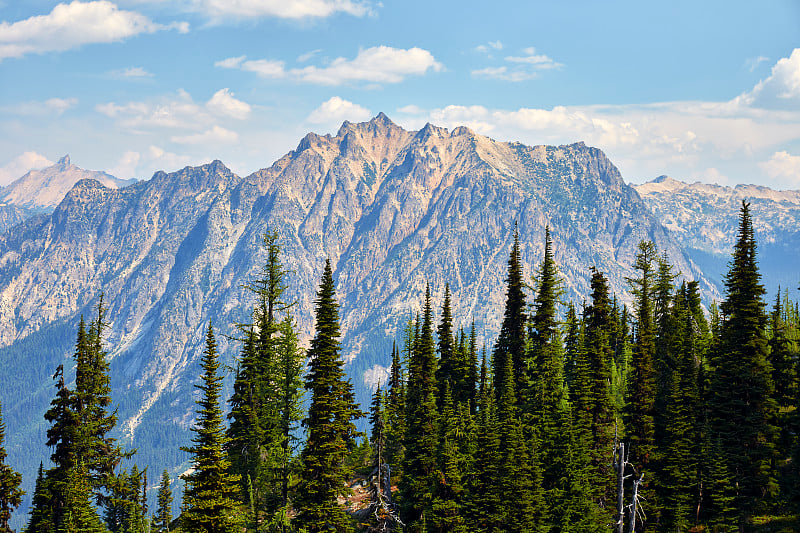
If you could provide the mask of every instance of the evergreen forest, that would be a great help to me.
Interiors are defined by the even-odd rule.
[[[442,301],[434,302],[428,286],[420,315],[411,316],[392,347],[390,372],[376,388],[370,406],[358,406],[339,347],[340,325],[332,266],[326,262],[315,298],[315,330],[307,350],[301,347],[286,290],[290,273],[282,261],[278,234],[264,235],[267,262],[248,288],[255,295],[249,323],[235,325],[240,348],[232,394],[224,399],[214,324],[204,324],[205,340],[191,431],[190,466],[180,477],[137,467],[135,450],[125,450],[110,435],[118,421],[112,401],[104,333],[109,324],[102,297],[94,315],[78,324],[74,350],[75,382],[66,383],[64,367],[54,368],[52,401],[45,415],[50,456],[41,459],[25,533],[153,533],[338,532],[479,533],[797,531],[800,527],[800,314],[793,287],[780,289],[769,302],[759,274],[756,242],[748,203],[742,203],[736,242],[725,278],[723,300],[704,308],[696,281],[684,280],[652,242],[640,242],[627,297],[610,294],[604,273],[591,268],[591,292],[586,301],[566,302],[549,231],[545,235],[544,256],[531,280],[525,279],[517,235],[509,256],[501,331],[492,344],[479,343],[476,329],[454,324],[452,295],[446,285]],[[8,463],[0,413],[0,532],[10,532],[9,519],[21,502],[20,476]],[[357,422],[367,416],[370,431],[361,433]],[[156,501],[148,502],[147,490],[158,486]]]

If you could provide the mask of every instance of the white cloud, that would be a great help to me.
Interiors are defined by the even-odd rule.
[[[174,136],[170,138],[171,141],[180,144],[199,145],[217,143],[235,143],[238,139],[238,135],[234,132],[214,124],[212,128],[200,133],[181,136]]]
[[[127,67],[127,68],[115,70],[110,72],[110,76],[114,78],[125,79],[135,79],[150,78],[155,76],[141,67]]]
[[[221,18],[234,17],[238,18],[267,17],[273,17],[291,19],[316,18],[324,18],[339,13],[343,13],[359,17],[367,15],[372,12],[370,3],[365,1],[343,0],[199,0],[194,4],[198,10],[213,18]]]
[[[129,179],[135,177],[137,167],[141,158],[140,153],[135,151],[126,151],[112,168],[109,169],[109,173],[118,178],[123,179]]]
[[[248,118],[251,112],[251,106],[245,102],[235,98],[227,87],[216,92],[206,104],[206,108],[210,110],[214,114],[226,116],[241,120]]]
[[[769,58],[765,56],[757,56],[759,57],[751,58],[747,59],[745,63],[749,70],[751,72],[755,71],[761,63],[769,61]]]
[[[191,163],[191,159],[189,156],[181,155],[169,152],[157,146],[151,145],[146,152],[147,159],[151,164],[164,170],[171,171],[185,166]]]
[[[443,68],[429,51],[420,48],[400,49],[384,46],[379,46],[361,50],[353,60],[341,57],[335,59],[325,66],[310,66],[286,70],[283,61],[262,59],[256,60],[246,60],[245,56],[229,58],[216,62],[215,66],[226,68],[237,68],[255,73],[263,78],[281,78],[286,77],[298,81],[326,85],[340,85],[353,82],[392,83],[402,82],[407,76],[426,74],[430,70],[440,72]]]
[[[158,102],[131,102],[119,105],[113,102],[99,104],[95,107],[97,111],[111,118],[118,120],[121,125],[132,129],[149,127],[170,128],[192,128],[209,122],[209,117],[202,107],[195,103],[187,92],[183,90],[179,90],[176,96],[161,97]]]
[[[471,75],[476,78],[494,79],[515,82],[527,81],[538,77],[540,71],[558,69],[564,66],[548,56],[543,54],[537,54],[536,49],[531,46],[522,50],[523,55],[510,55],[503,58],[508,65],[493,66],[472,70]]]
[[[759,164],[759,165],[766,174],[775,179],[781,179],[795,188],[800,187],[800,156],[792,155],[785,151],[778,151],[773,154],[770,159]]]
[[[334,96],[322,104],[308,116],[307,121],[314,124],[318,124],[339,123],[345,120],[349,120],[355,122],[366,120],[370,118],[371,114],[368,109],[336,96]]]
[[[309,60],[322,51],[321,49],[316,49],[305,53],[297,57],[297,62],[305,62]]]
[[[553,59],[543,54],[537,54],[535,48],[531,47],[523,50],[524,54],[523,56],[508,56],[504,59],[509,62],[525,64],[533,66],[533,68],[540,70],[553,69],[562,67],[563,65],[554,61]]]
[[[475,51],[488,54],[492,50],[496,50],[498,51],[503,49],[503,43],[498,40],[494,41],[491,41],[486,44],[482,44],[475,47]]]
[[[781,58],[773,67],[770,76],[760,82],[750,91],[744,93],[733,101],[737,104],[769,109],[779,108],[797,110],[800,103],[800,48],[795,48],[789,58]]]
[[[30,53],[42,53],[67,50],[87,44],[116,42],[143,33],[152,33],[160,30],[175,29],[181,32],[188,32],[188,24],[184,22],[167,25],[156,24],[144,15],[131,11],[121,10],[114,4],[106,0],[82,2],[76,0],[69,4],[57,4],[48,15],[40,15],[12,23],[0,21],[0,60],[5,58],[20,57]]]
[[[416,47],[409,49],[399,49],[386,46],[377,46],[360,51],[356,57],[351,60],[341,57],[334,60],[328,65],[324,67],[311,66],[293,70],[293,74],[303,81],[328,85],[340,85],[345,83],[363,81],[381,83],[397,83],[403,81],[406,76],[425,74],[429,69],[437,72],[442,70],[442,65],[438,63],[430,52]]]
[[[29,101],[0,107],[0,112],[11,114],[33,116],[45,116],[60,115],[77,105],[79,99],[73,98],[51,98],[44,101]]]
[[[44,168],[55,164],[43,155],[32,151],[28,151],[21,154],[2,167],[0,167],[0,186],[5,186],[24,175],[31,170]]]

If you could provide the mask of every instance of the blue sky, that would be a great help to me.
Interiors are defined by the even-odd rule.
[[[665,173],[686,181],[765,184],[773,187],[800,189],[800,2],[793,0],[762,2],[588,2],[491,2],[326,0],[133,0],[70,2],[0,0],[0,185],[68,154],[81,167],[104,170],[123,178],[148,178],[158,169],[170,170],[219,158],[242,176],[268,165],[295,146],[306,132],[335,133],[343,120],[363,121],[382,111],[400,125],[415,130],[428,122],[447,127],[465,125],[497,140],[539,144],[562,144],[582,140],[605,151],[629,182],[643,182]]]

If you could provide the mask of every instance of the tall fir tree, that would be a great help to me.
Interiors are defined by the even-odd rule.
[[[404,476],[400,486],[404,521],[412,532],[420,531],[426,513],[430,512],[433,495],[432,490],[436,481],[436,459],[438,439],[438,421],[436,399],[438,391],[436,380],[436,371],[437,363],[433,335],[433,319],[430,290],[427,286],[423,317],[419,332],[416,336],[409,366],[409,373],[406,397],[406,415],[405,460],[403,466]]]
[[[210,324],[207,329],[205,348],[201,361],[201,383],[194,386],[202,393],[197,402],[197,418],[192,428],[192,446],[183,448],[191,457],[192,471],[184,476],[186,484],[184,495],[185,512],[181,522],[188,531],[203,533],[240,533],[245,521],[244,510],[239,502],[239,476],[230,472],[230,461],[224,448],[227,442],[220,404],[220,393],[222,386],[222,378],[218,373],[220,365],[213,328]]]
[[[172,508],[173,496],[171,486],[171,480],[168,471],[165,469],[162,474],[157,495],[157,506],[156,513],[152,521],[151,533],[169,533],[170,524],[172,520]]]
[[[385,435],[386,441],[384,461],[391,466],[395,477],[399,478],[402,473],[401,467],[404,456],[404,440],[406,421],[405,392],[405,379],[399,351],[395,343],[392,345],[392,359],[387,399],[385,423],[386,427]]]
[[[295,505],[298,511],[295,521],[298,528],[305,528],[310,533],[325,531],[347,532],[352,531],[352,525],[347,515],[337,502],[337,497],[344,494],[347,474],[344,464],[348,449],[355,442],[356,430],[353,420],[363,416],[354,400],[352,384],[345,379],[339,341],[340,331],[338,309],[330,260],[326,262],[316,300],[315,334],[308,354],[310,360],[305,387],[311,394],[311,404],[303,424],[307,429],[307,440],[301,455],[302,467]]]
[[[436,381],[438,389],[437,403],[440,407],[443,403],[445,390],[449,389],[452,396],[453,388],[458,388],[460,376],[457,375],[457,347],[454,342],[450,291],[449,284],[446,284],[442,309],[441,321],[437,329],[439,362],[436,371]]]
[[[28,533],[48,533],[55,530],[55,524],[53,520],[52,505],[52,495],[49,489],[47,480],[45,477],[42,463],[40,462],[31,503],[30,514],[28,524],[25,530]]]
[[[0,403],[0,533],[11,533],[9,522],[12,511],[18,507],[21,503],[22,497],[25,493],[20,487],[22,479],[20,474],[14,470],[6,462],[8,455],[4,445],[5,437],[5,426],[2,415],[2,406]]]
[[[527,386],[527,365],[525,349],[527,341],[526,334],[527,317],[518,229],[515,225],[514,240],[508,262],[508,271],[506,281],[507,289],[504,316],[499,335],[495,345],[492,360],[492,370],[494,377],[495,400],[498,404],[504,393],[503,387],[506,382],[503,372],[506,357],[510,355],[515,378],[514,382],[518,394],[526,392]]]
[[[591,277],[592,301],[585,311],[586,328],[584,353],[580,355],[576,371],[576,383],[575,416],[578,429],[589,444],[589,452],[592,468],[589,478],[593,480],[594,496],[595,500],[601,508],[610,509],[614,491],[613,471],[609,460],[614,440],[615,416],[611,394],[611,375],[612,353],[610,344],[611,306],[606,278],[602,273],[593,268]]]
[[[714,360],[710,402],[713,415],[710,426],[719,439],[721,451],[736,488],[735,504],[742,528],[745,522],[776,489],[772,467],[777,429],[772,424],[776,410],[766,334],[767,321],[763,296],[765,292],[761,283],[756,257],[756,242],[748,203],[743,201],[740,213],[740,223],[730,268],[725,277],[726,298],[721,305],[722,319],[720,337]]]

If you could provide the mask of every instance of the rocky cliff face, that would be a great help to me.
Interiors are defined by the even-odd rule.
[[[257,275],[265,259],[260,240],[266,230],[278,230],[289,275],[290,296],[298,301],[294,311],[304,339],[311,335],[313,301],[325,258],[332,259],[341,309],[343,354],[361,402],[369,401],[368,383],[388,364],[390,344],[410,316],[420,310],[426,284],[430,284],[439,307],[446,282],[453,292],[455,324],[467,326],[474,320],[481,338],[491,344],[502,319],[506,265],[516,224],[519,230],[526,276],[532,276],[543,255],[545,225],[549,224],[568,298],[587,295],[590,265],[607,273],[613,290],[622,295],[639,240],[650,239],[669,255],[678,270],[691,277],[703,277],[602,152],[581,143],[555,147],[496,142],[462,127],[451,131],[429,125],[416,132],[404,131],[382,114],[366,124],[344,123],[336,136],[308,134],[294,150],[268,167],[242,179],[217,161],[112,190],[95,180],[82,180],[70,190],[52,214],[35,217],[0,236],[0,345],[0,362],[17,373],[0,372],[0,391],[12,446],[21,454],[29,444],[43,442],[41,416],[53,394],[48,375],[70,354],[79,313],[90,313],[102,290],[109,305],[108,345],[112,356],[112,383],[119,408],[121,436],[139,448],[138,462],[158,470],[181,462],[177,447],[187,443],[204,328],[211,321],[217,330],[225,363],[233,367],[238,346],[223,335],[235,333],[233,323],[247,321],[253,298],[241,286]],[[29,480],[44,452],[41,446],[26,467]],[[704,288],[710,295],[715,289],[704,281]]]
[[[666,176],[662,176],[650,182],[635,187],[647,205],[709,278],[720,286],[736,239],[740,206],[743,200],[749,202],[758,246],[760,266],[766,288],[772,294],[779,285],[792,289],[797,288],[800,277],[800,191],[776,191],[764,186],[740,185],[733,187],[699,183],[685,183]]]

